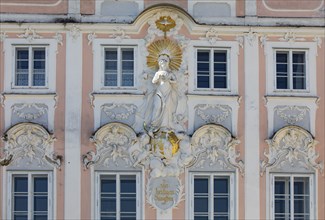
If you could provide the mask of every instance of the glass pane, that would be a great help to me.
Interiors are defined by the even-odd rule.
[[[112,178],[115,178],[115,176],[110,179],[102,179],[101,182],[101,192],[104,193],[111,193],[111,192],[115,193],[116,191],[116,180],[114,179]]]
[[[214,79],[214,88],[227,88],[227,77],[219,76],[215,76]]]
[[[209,74],[209,63],[197,63],[197,71],[200,72],[206,72],[206,74]]]
[[[294,72],[304,73],[305,71],[305,65],[303,64],[293,64],[293,72],[296,73]]]
[[[28,197],[26,196],[14,196],[14,211],[27,211],[28,209]]]
[[[208,216],[196,216],[195,214],[194,219],[195,220],[208,220]]]
[[[136,210],[136,199],[134,198],[121,198],[121,212],[134,212],[135,214]]]
[[[133,49],[122,49],[122,60],[134,60],[134,54]]]
[[[223,193],[228,194],[228,178],[215,178],[214,181],[214,193]]]
[[[277,89],[288,89],[288,81],[287,77],[277,77]]]
[[[122,77],[122,86],[134,86],[134,78],[133,74],[123,74]]]
[[[288,65],[286,64],[277,64],[276,67],[277,74],[279,72],[286,73],[288,71],[287,67],[288,69]]]
[[[16,81],[15,85],[18,86],[28,86],[28,74],[22,73],[24,74],[21,74],[17,73],[16,76]]]
[[[194,181],[194,194],[199,193],[208,193],[208,187],[209,179],[207,178],[195,178]]]
[[[225,51],[216,51],[218,52],[214,52],[214,62],[226,62],[227,60],[227,52]]]
[[[47,220],[47,218],[48,220],[47,215],[34,215],[34,220]]]
[[[45,61],[34,61],[33,63],[34,71],[35,69],[38,70],[45,70]]]
[[[136,193],[136,177],[134,176],[122,176],[120,177],[121,187],[121,193]]]
[[[28,74],[28,70],[29,64],[28,60],[26,61],[18,60],[16,65],[17,71],[17,72],[20,71],[25,70],[26,72],[26,74]]]
[[[220,216],[216,215],[218,216],[214,216],[214,220],[228,220],[228,218],[229,220],[228,215],[224,216]]]
[[[121,213],[121,215],[120,219],[123,220],[136,220],[136,216],[126,216],[122,214],[124,213]]]
[[[227,70],[227,64],[225,63],[214,63],[214,71],[217,72],[215,71],[222,72],[226,72]]]
[[[34,52],[34,60],[37,59],[43,59],[44,61],[45,57],[45,48],[38,48],[33,50]]]
[[[279,63],[287,63],[288,61],[288,53],[286,52],[277,52],[276,55],[276,62]]]
[[[117,71],[117,61],[106,61],[105,64],[105,71]]]
[[[229,204],[228,198],[215,198],[214,201],[214,212],[223,212],[227,213],[228,212],[228,208]]]
[[[194,212],[208,212],[208,198],[194,198]]]
[[[36,72],[38,73],[34,73],[33,76],[33,86],[45,86],[45,72]]]
[[[209,61],[209,51],[198,51],[197,54],[197,61]]]
[[[117,86],[117,74],[105,74],[105,80],[104,78],[105,82],[104,80],[104,86]]]
[[[305,63],[305,52],[294,52],[292,53],[293,57],[293,63]]]
[[[34,177],[34,192],[48,192],[48,181],[47,177]]]
[[[48,203],[47,196],[34,196],[34,211],[47,211],[47,207]]]
[[[210,86],[209,80],[209,76],[197,76],[197,87],[200,88],[209,88]]]
[[[116,220],[116,219],[115,215],[110,217],[104,216],[102,215],[100,219],[103,220]]]
[[[29,55],[28,48],[17,48],[16,51],[16,55],[17,59],[27,59],[28,61]]]
[[[28,219],[28,215],[26,213],[25,215],[21,214],[15,214],[14,216],[14,220],[27,220]]]
[[[306,89],[306,87],[305,78],[300,78],[294,77],[293,80],[293,89]]]
[[[113,49],[113,48],[111,49],[106,49],[105,52],[105,60],[117,60],[117,49]]]
[[[123,61],[122,64],[122,71],[125,72],[123,71],[128,70],[132,72],[134,71],[134,62],[132,61]]]
[[[14,177],[14,192],[28,192],[28,178],[26,177]]]
[[[290,216],[290,177],[275,177],[274,187],[274,193],[275,191],[274,198],[274,206],[275,218],[278,219],[282,219]]]
[[[116,199],[115,197],[107,198],[103,198],[102,196],[101,201],[101,211],[104,212],[115,212],[116,210]]]

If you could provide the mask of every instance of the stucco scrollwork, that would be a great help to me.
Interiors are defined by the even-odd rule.
[[[46,114],[48,110],[47,106],[43,104],[33,103],[25,103],[27,104],[22,104],[14,105],[11,107],[13,112],[14,113],[20,118],[28,120],[34,120],[39,118]],[[32,109],[37,111],[35,112],[28,112],[24,111],[27,109]]]
[[[114,38],[117,42],[121,42],[125,39],[129,39],[131,37],[127,35],[126,36],[125,30],[120,27],[118,27],[114,29],[114,33],[108,37]]]
[[[276,106],[274,110],[279,117],[286,122],[291,125],[295,124],[300,121],[301,121],[305,118],[307,113],[309,112],[309,108],[304,106]]]
[[[231,107],[224,105],[216,104],[218,105],[206,104],[200,104],[195,106],[196,113],[201,119],[207,123],[212,123],[219,124],[225,120],[230,116],[231,116]],[[209,114],[205,112],[208,110],[211,109],[220,113],[216,115],[214,111],[213,113],[215,114]]]
[[[305,41],[307,39],[303,38],[299,38],[295,36],[297,35],[293,32],[289,32],[285,33],[283,37],[279,38],[280,41],[291,42],[301,41]]]
[[[203,126],[194,132],[191,143],[195,157],[196,157],[195,166],[199,167],[208,161],[210,167],[211,166],[217,163],[225,168],[234,168],[238,169],[242,176],[244,173],[244,165],[243,161],[239,159],[241,155],[236,151],[236,147],[240,142],[240,141],[232,137],[230,132],[222,126],[218,125],[209,124]]]
[[[61,166],[62,157],[53,152],[53,143],[56,139],[44,128],[40,125],[31,123],[20,123],[10,128],[4,135],[1,139],[5,142],[4,153],[4,157],[0,159],[0,164],[3,166],[19,164],[22,160],[26,159],[27,163],[32,163],[36,162],[38,166],[43,166],[46,162],[58,168]]]
[[[211,28],[206,32],[205,37],[200,37],[200,40],[207,40],[211,45],[215,45],[216,42],[220,40],[221,40],[223,39],[219,37],[219,35],[218,31],[214,28]]]
[[[7,32],[0,32],[0,42],[2,42],[9,36],[5,33]]]
[[[131,115],[135,114],[136,110],[137,110],[137,106],[132,104],[122,104],[114,103],[112,104],[108,104],[101,106],[101,108],[106,115],[110,118],[114,120],[127,120]],[[124,109],[126,111],[121,112],[121,111],[118,113],[112,110],[116,109],[116,108],[120,109]]]
[[[25,38],[29,43],[30,41],[30,43],[36,39],[40,39],[43,37],[39,35],[38,35],[35,30],[30,27],[28,27],[27,29],[26,27],[24,34],[22,34],[16,35],[20,38]]]
[[[107,167],[113,162],[117,167],[121,158],[129,167],[133,165],[130,159],[129,153],[128,149],[137,141],[136,135],[132,128],[124,124],[120,123],[109,123],[97,130],[97,132],[92,136],[90,140],[95,144],[96,148],[96,152],[90,151],[85,155],[83,155],[83,163],[86,169],[91,165],[97,163],[99,163]]]
[[[312,136],[309,132],[302,128],[297,126],[286,126],[275,133],[272,139],[266,141],[268,145],[268,151],[265,151],[264,154],[266,158],[261,165],[261,175],[263,175],[267,168],[269,169],[280,168],[284,166],[290,166],[296,169],[300,166],[307,170],[319,170],[322,174],[324,167],[323,162],[318,162],[316,161],[319,156],[315,149],[318,142]]]

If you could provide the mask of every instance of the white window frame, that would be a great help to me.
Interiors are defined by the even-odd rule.
[[[212,45],[208,41],[196,40],[192,40],[189,46],[189,54],[190,54],[188,63],[189,71],[189,84],[188,82],[189,93],[191,94],[212,95],[238,95],[238,63],[239,47],[238,42],[228,41],[218,41]],[[197,88],[197,50],[210,50],[208,49],[215,50],[227,50],[227,89],[213,88]]]
[[[284,95],[307,96],[316,96],[317,92],[316,73],[317,75],[316,68],[317,46],[317,42],[266,42],[264,50],[266,57],[266,75],[267,73],[266,81],[267,95]],[[302,90],[286,89],[276,89],[276,51],[291,51],[304,51],[305,55],[306,69],[305,67],[306,75],[306,89]]]
[[[113,172],[95,171],[95,194],[94,198],[95,202],[95,209],[94,218],[96,219],[100,219],[100,210],[101,206],[100,199],[101,199],[100,194],[100,186],[101,176],[116,175],[116,184],[117,192],[119,192],[120,184],[120,178],[118,178],[122,175],[134,175],[136,178],[136,219],[142,219],[142,210],[141,205],[143,205],[143,201],[142,197],[143,197],[141,189],[142,189],[141,185],[142,181],[141,172]],[[115,219],[119,220],[120,201],[119,197],[119,193],[117,193],[116,201],[117,213],[117,218]]]
[[[144,47],[144,41],[133,39],[124,39],[121,41],[114,39],[95,39],[93,42],[93,49],[94,53],[93,58],[93,74],[94,72],[93,87],[94,93],[125,93],[142,94],[142,91],[138,90],[139,85],[138,81],[140,77],[141,71],[141,64],[144,65],[143,60],[143,55],[140,54],[140,49],[138,48]],[[134,48],[134,87],[124,87],[118,86],[116,87],[104,86],[104,76],[105,68],[104,64],[105,60],[105,48],[118,48],[116,47]]]
[[[54,219],[54,211],[53,186],[53,172],[47,171],[8,171],[7,174],[8,174],[7,185],[7,193],[8,207],[7,218],[9,219],[13,219],[13,203],[12,199],[13,187],[13,177],[22,175],[26,176],[27,174],[28,178],[28,219],[33,219],[32,214],[32,198],[32,178],[35,176],[47,176],[48,180],[48,219]]]
[[[270,209],[269,214],[269,219],[274,219],[275,215],[274,211],[275,207],[274,198],[274,186],[275,177],[290,177],[290,182],[291,188],[293,187],[293,183],[294,177],[307,177],[309,178],[310,196],[310,219],[316,219],[315,210],[316,203],[314,202],[316,201],[315,196],[316,189],[315,180],[315,175],[313,174],[295,174],[287,173],[289,174],[281,173],[270,173],[269,178],[270,176],[270,186],[269,193],[270,191],[269,200],[270,204],[266,206],[271,208]],[[291,209],[290,220],[294,220],[294,214],[293,216],[294,211],[295,210]],[[291,201],[290,199],[291,206],[293,202],[293,190],[291,190],[290,194]]]
[[[103,68],[102,81],[103,89],[131,89],[135,87],[135,83],[136,65],[136,59],[135,55],[136,51],[136,46],[128,46],[124,45],[120,46],[110,45],[106,45],[108,46],[103,46]],[[105,86],[105,53],[106,49],[117,49],[117,86]],[[133,55],[134,53],[133,62],[134,66],[133,73],[133,86],[122,86],[122,49],[133,49]]]
[[[56,71],[57,65],[56,61],[57,43],[55,39],[35,39],[31,42],[25,39],[6,39],[4,42],[4,48],[5,54],[4,63],[5,73],[4,80],[5,84],[4,89],[5,92],[26,93],[31,93],[29,92],[38,93],[54,93],[56,84]],[[38,47],[46,47],[46,54],[45,61],[46,59],[45,74],[45,86],[15,86],[16,66],[16,48],[21,47],[31,47],[29,48]],[[32,80],[30,77],[28,81]],[[28,58],[31,59],[31,57]],[[31,66],[28,67],[31,68]]]
[[[217,172],[198,172],[190,171],[188,172],[189,176],[189,186],[187,190],[188,191],[187,195],[188,195],[187,199],[188,215],[188,219],[194,219],[194,177],[199,176],[205,177],[209,177],[210,184],[209,185],[209,192],[213,192],[213,185],[210,183],[213,182],[214,177],[225,177],[229,178],[229,219],[235,219],[236,217],[236,207],[235,203],[236,199],[235,194],[235,173]],[[209,193],[209,207],[213,207],[213,200],[214,196]],[[209,219],[213,219],[213,214],[209,208]]]

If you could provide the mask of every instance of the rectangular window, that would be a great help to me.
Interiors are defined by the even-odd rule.
[[[46,87],[46,47],[31,46],[25,47],[15,47],[15,74],[14,85],[17,87]]]
[[[230,178],[227,176],[205,175],[194,175],[193,184],[193,215],[194,219],[201,220],[209,220],[216,219],[225,220],[231,218],[230,211]]]
[[[228,50],[210,49],[198,49],[197,52],[197,88],[223,89],[228,89]]]
[[[306,51],[284,50],[277,50],[276,53],[276,89],[291,90],[306,90]]]
[[[104,62],[104,87],[134,87],[134,61],[135,63],[134,54],[134,48],[126,47],[107,47],[104,51],[105,55]]]
[[[49,179],[47,174],[12,174],[11,202],[12,212],[11,214],[13,219],[17,220],[32,219],[36,220],[41,219],[50,219],[49,208],[49,199],[50,192],[49,183]]]
[[[100,207],[99,205],[100,212],[100,219],[105,220],[112,219],[116,220],[125,219],[137,219],[137,212],[140,212],[137,209],[137,203],[139,196],[137,183],[136,179],[137,175],[127,174],[112,174],[108,175],[100,175]]]
[[[284,219],[287,220],[304,220],[311,219],[311,202],[310,177],[290,176],[274,176],[274,194],[273,198],[274,202],[274,220],[280,220]]]

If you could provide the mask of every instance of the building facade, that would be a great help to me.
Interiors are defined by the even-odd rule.
[[[0,219],[289,219],[325,219],[325,182],[324,171],[325,149],[325,65],[324,0],[305,1],[249,0],[178,0],[170,1],[148,0],[73,0],[54,0],[34,1],[2,0],[0,4],[0,96],[1,100],[0,115]]]

